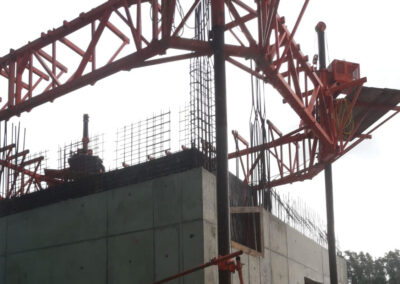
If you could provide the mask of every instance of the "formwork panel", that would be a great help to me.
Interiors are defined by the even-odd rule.
[[[8,225],[7,238],[8,242],[7,249],[9,253],[19,252],[27,250],[75,242],[90,239],[102,237],[106,234],[106,193],[99,193],[77,199],[73,199],[61,202],[8,216]]]
[[[50,284],[54,283],[61,284],[81,284],[94,283],[99,284],[106,283],[106,240],[84,242],[66,246],[61,246],[12,255],[7,257],[7,261],[6,274],[7,284]]]
[[[152,187],[153,187],[154,205],[154,223],[155,227],[168,225],[178,223],[181,221],[181,205],[182,199],[181,192],[181,188],[178,184],[176,175],[167,176],[153,180]]]
[[[182,264],[183,270],[187,270],[200,265],[204,263],[204,238],[203,221],[193,221],[195,222],[186,223],[182,225],[182,232],[181,236],[182,242],[181,242],[183,254],[182,260],[183,266]],[[183,277],[184,283],[200,284],[204,283],[204,270],[200,270]]]
[[[155,280],[160,280],[178,273],[180,269],[179,265],[180,261],[179,257],[180,251],[179,226],[173,226],[169,227],[161,228],[155,230]],[[170,281],[171,284],[176,283],[180,283],[179,280],[174,281]]]
[[[133,283],[152,283],[154,280],[154,243],[153,230],[148,230],[146,231],[133,233],[114,237],[109,239],[108,244],[108,284]]]
[[[152,181],[142,183],[128,186],[108,191],[108,233],[111,235],[135,231],[145,230],[153,227],[153,196]]]

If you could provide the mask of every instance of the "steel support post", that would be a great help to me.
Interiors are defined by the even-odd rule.
[[[224,10],[224,0],[211,0],[212,10],[212,43],[214,58],[215,95],[216,127],[216,140],[217,162],[217,205],[218,239],[218,255],[228,255],[230,252],[230,227],[229,204],[228,169],[227,113],[226,92],[226,80],[225,63],[224,40],[225,21]],[[231,276],[229,271],[223,271],[219,270],[219,284],[231,284]]]
[[[331,284],[338,284],[337,273],[336,251],[335,236],[334,219],[333,196],[332,173],[332,165],[329,163],[325,168],[324,172],[325,174],[325,185],[326,199],[327,221],[327,227],[328,249],[329,258],[330,280]]]
[[[324,172],[325,174],[325,186],[326,200],[327,222],[327,229],[328,249],[329,259],[330,281],[331,284],[338,284],[337,273],[336,250],[335,237],[334,214],[333,190],[332,175],[332,167],[331,162],[325,166]],[[326,26],[323,22],[317,23],[316,29],[318,36],[319,58],[319,66],[320,70],[326,69],[325,41],[325,32]]]

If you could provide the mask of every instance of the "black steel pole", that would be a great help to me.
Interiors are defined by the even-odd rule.
[[[84,114],[83,119],[84,124],[83,125],[83,136],[82,140],[83,144],[83,149],[85,153],[88,151],[89,133],[88,126],[89,118],[88,114]]]
[[[325,23],[321,22],[319,22],[316,27],[316,31],[318,36],[318,40],[319,64],[319,70],[326,69],[326,60],[325,41],[325,31],[326,27]]]
[[[337,275],[336,250],[335,237],[334,219],[333,196],[332,173],[332,166],[330,163],[324,168],[325,178],[326,204],[327,216],[327,227],[328,249],[329,258],[330,280],[331,284],[338,284]]]
[[[225,32],[224,4],[224,0],[211,0],[212,8],[212,43],[214,58],[215,99],[216,125],[217,177],[217,205],[218,239],[218,251],[219,255],[228,255],[230,252],[230,227],[229,204],[228,169],[227,113],[226,90],[225,56],[224,47],[224,30]],[[231,276],[229,271],[219,271],[219,284],[231,284]]]
[[[337,275],[336,249],[335,238],[334,213],[333,191],[332,174],[332,167],[331,162],[325,166],[324,172],[325,176],[326,209],[327,213],[327,228],[328,250],[329,258],[330,280],[330,284],[338,284]],[[325,33],[326,26],[323,22],[319,22],[316,27],[316,29],[318,36],[319,58],[319,69],[321,70],[326,69],[325,40]]]

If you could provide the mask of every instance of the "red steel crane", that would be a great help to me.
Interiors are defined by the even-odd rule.
[[[273,86],[299,117],[298,128],[288,133],[282,133],[274,123],[268,121],[268,128],[272,141],[252,148],[248,147],[230,154],[229,158],[244,157],[252,153],[267,151],[276,158],[278,173],[268,186],[275,186],[311,178],[367,138],[383,123],[398,113],[400,96],[398,91],[363,87],[366,78],[360,78],[360,68],[358,64],[336,60],[327,68],[318,71],[302,52],[294,37],[310,0],[305,0],[291,31],[285,24],[285,18],[277,13],[280,0],[211,0],[212,29],[209,41],[194,39],[185,27],[201,0],[110,0],[70,21],[64,21],[62,26],[44,33],[38,38],[0,58],[0,74],[8,83],[8,89],[1,92],[0,121],[7,120],[82,87],[86,86],[120,71],[201,56],[214,56],[216,86],[217,138],[217,190],[227,187],[226,119],[225,88],[225,61]],[[242,166],[247,178],[255,165],[247,165],[242,159]],[[227,207],[227,194],[225,189],[217,199],[226,201],[222,207]],[[381,122],[377,121],[391,109],[395,113]],[[219,224],[229,223],[226,209],[223,221],[218,217]],[[221,256],[230,253],[225,250],[220,250]],[[114,42],[115,49],[111,50],[109,42]],[[235,138],[244,142],[236,132]],[[256,64],[249,67],[250,60]],[[225,17],[225,10],[231,16]]]
[[[276,158],[279,171],[277,178],[270,183],[274,186],[311,178],[323,169],[325,164],[336,160],[369,136],[377,128],[367,129],[390,109],[397,113],[398,94],[392,90],[362,88],[367,78],[361,78],[358,64],[335,60],[328,69],[318,72],[301,51],[294,37],[309,1],[305,1],[292,31],[285,24],[285,18],[276,14],[280,1],[261,1],[227,0],[222,2],[232,18],[224,23],[226,38],[224,49],[226,61],[272,85],[299,117],[299,128],[289,133],[282,133],[271,121],[267,124],[273,142],[250,149],[244,149],[230,154],[229,158],[239,157],[263,150],[268,150]],[[111,0],[71,21],[64,21],[61,27],[42,33],[41,37],[0,58],[0,74],[8,83],[8,90],[4,90],[0,114],[0,120],[6,120],[82,87],[120,71],[205,55],[211,55],[213,51],[211,42],[194,39],[186,33],[184,28],[200,1],[185,1],[185,5],[176,0],[151,1]],[[112,51],[107,43],[111,39],[120,44]],[[257,65],[253,68],[248,67],[247,60],[253,60]],[[72,39],[75,35],[85,32],[86,37]],[[250,166],[246,175],[251,174]],[[110,36],[107,31],[115,36]]]

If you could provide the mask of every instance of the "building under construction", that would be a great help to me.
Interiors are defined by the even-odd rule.
[[[0,107],[1,136],[0,142],[0,283],[288,283],[347,283],[347,266],[336,247],[334,225],[331,164],[364,140],[399,111],[400,91],[365,87],[366,78],[360,77],[360,65],[336,59],[326,66],[325,54],[324,23],[317,23],[319,54],[310,61],[294,38],[309,1],[305,0],[293,27],[289,29],[278,12],[279,1],[215,0],[110,0],[53,30],[0,58],[0,76],[9,83]],[[114,170],[105,170],[99,138],[89,136],[89,115],[84,115],[82,141],[63,147],[58,154],[58,168],[46,167],[44,155],[30,156],[20,126],[9,126],[9,119],[121,71],[181,60],[190,60],[188,106],[180,112],[179,131],[180,151],[171,150],[171,114],[166,111],[117,130]],[[233,131],[228,137],[227,120],[225,65],[227,61],[251,76],[252,108],[249,112],[249,135]],[[279,194],[278,186],[312,178],[324,170],[326,191],[327,228],[321,226],[318,221]],[[263,84],[270,84],[298,116],[297,128],[284,134],[266,115]],[[119,46],[112,53],[106,44],[112,35]],[[236,174],[228,172],[228,160],[236,161]],[[228,154],[228,139],[234,142],[235,150]],[[73,36],[84,31],[91,37]]]
[[[217,217],[216,176],[205,168],[205,155],[194,148],[181,152],[129,167],[53,186],[47,189],[2,202],[1,213],[2,251],[2,279],[9,283],[152,283],[206,263],[218,255],[217,242]],[[231,197],[231,222],[232,252],[244,251],[240,258],[243,283],[329,283],[328,253],[323,240],[309,238],[284,222],[262,206],[243,206],[243,183],[231,174],[230,179]],[[166,283],[218,283],[218,265],[212,265]],[[346,283],[346,267],[344,259],[338,257],[339,283]],[[292,209],[292,224],[303,226],[294,209]],[[232,274],[233,283],[239,283],[238,271]],[[285,203],[276,203],[275,207],[286,211]],[[248,188],[246,192],[250,195],[252,190]],[[305,282],[309,279],[315,282]]]

